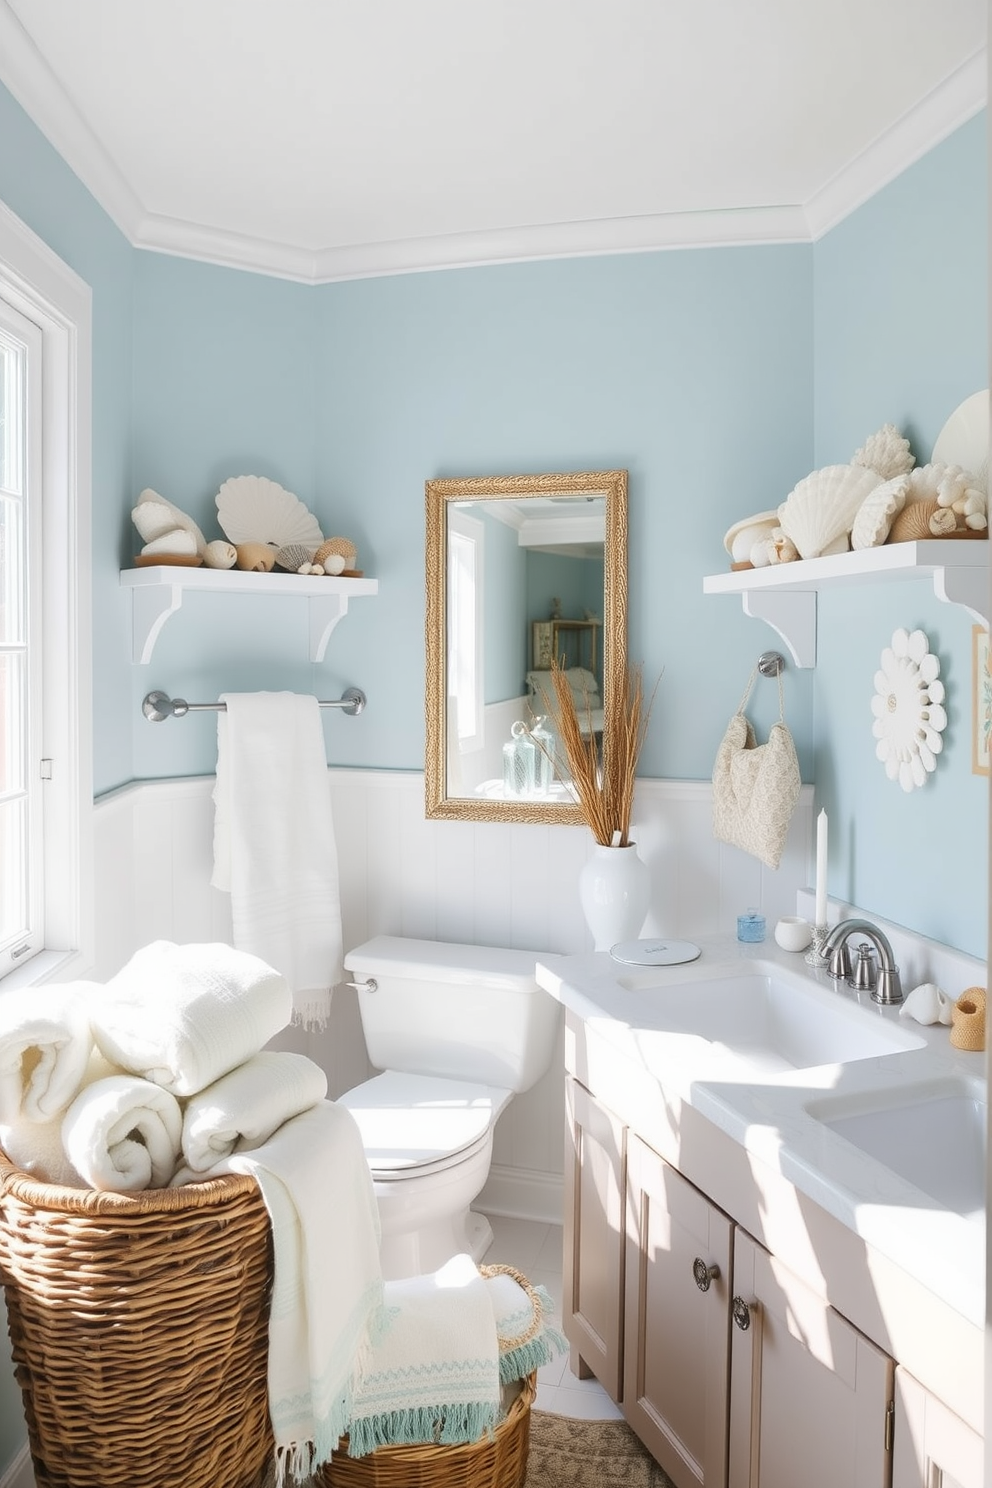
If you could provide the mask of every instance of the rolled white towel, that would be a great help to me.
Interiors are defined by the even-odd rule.
[[[174,1172],[181,1145],[182,1113],[178,1100],[158,1085],[131,1075],[117,1075],[96,1081],[82,1091],[68,1108],[62,1123],[62,1141],[66,1156],[87,1185],[93,1189],[126,1192],[167,1186]]]
[[[202,1173],[234,1152],[254,1150],[266,1142],[283,1123],[325,1099],[328,1079],[322,1069],[302,1053],[263,1050],[188,1100],[183,1114],[182,1149],[184,1160],[193,1173]]]
[[[256,1053],[293,1018],[293,997],[288,981],[259,958],[220,943],[179,945],[157,940],[137,952],[124,968],[101,989],[91,1008],[92,1034],[103,1053],[116,1065],[153,1082],[178,1096],[193,1096]]]
[[[24,1120],[0,1123],[0,1147],[18,1167],[38,1180],[63,1186],[84,1188],[89,1186],[77,1171],[65,1152],[62,1140],[63,1110],[50,1120],[41,1122]],[[91,1053],[80,1088],[84,1089],[97,1080],[120,1073],[94,1048]]]
[[[86,981],[47,985],[4,994],[0,1001],[0,1123],[47,1122],[61,1114],[76,1095],[84,1079],[93,1043],[88,1011],[89,999],[102,989]]]

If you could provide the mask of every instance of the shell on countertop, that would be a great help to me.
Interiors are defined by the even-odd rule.
[[[195,541],[195,550],[202,555],[206,547],[204,535],[192,518],[151,488],[147,488],[140,493],[137,503],[131,513],[135,527],[145,544],[153,542],[179,529],[192,534]],[[186,551],[185,547],[173,551]]]
[[[913,989],[907,996],[899,1011],[899,1016],[913,1019],[922,1025],[931,1025],[938,1024],[950,1025],[952,1021],[953,1001],[940,987],[933,983],[924,983]]]
[[[883,482],[875,470],[856,465],[833,465],[813,472],[798,483],[778,510],[779,524],[804,559],[847,551],[849,534],[858,511],[870,492]]]
[[[757,514],[741,519],[730,527],[724,537],[724,546],[733,561],[744,562],[749,560],[752,546],[760,540],[769,537],[771,533],[778,525],[778,512],[773,510]]]
[[[908,472],[915,466],[915,458],[910,449],[909,440],[891,423],[887,423],[867,440],[852,458],[851,464],[875,470],[885,482]]]
[[[215,499],[219,523],[227,539],[236,546],[254,543],[268,544],[277,550],[290,544],[300,544],[316,549],[324,539],[316,518],[300,499],[277,483],[264,477],[240,476],[228,479],[221,486]]]
[[[292,543],[278,549],[275,556],[275,566],[289,572],[298,573],[303,565],[309,565],[313,563],[316,549],[308,545],[296,543]]]
[[[866,549],[884,544],[888,538],[893,521],[905,506],[910,482],[909,471],[883,482],[869,493],[856,514],[851,533],[851,545],[853,549]]]

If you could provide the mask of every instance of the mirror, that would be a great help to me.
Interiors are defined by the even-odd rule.
[[[426,484],[426,727],[425,794],[427,817],[482,821],[580,823],[582,818],[560,769],[540,765],[548,756],[536,747],[524,774],[504,780],[504,746],[549,713],[541,698],[551,687],[551,657],[557,655],[594,731],[624,662],[627,640],[627,471],[430,480]]]

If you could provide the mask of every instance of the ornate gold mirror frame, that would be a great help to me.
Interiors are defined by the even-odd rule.
[[[454,731],[449,713],[450,659],[452,655],[451,574],[453,539],[459,516],[495,517],[517,523],[521,547],[531,510],[566,524],[580,504],[602,521],[602,627],[597,668],[601,668],[602,698],[605,712],[622,671],[627,647],[627,471],[612,471],[429,480],[426,484],[426,690],[425,805],[427,818],[477,821],[578,824],[583,821],[577,804],[561,789],[558,799],[500,799],[495,790],[455,793],[449,789],[453,773],[448,741]],[[521,614],[505,616],[528,670],[533,663],[531,629],[538,617]],[[479,676],[479,732],[484,733],[487,710],[482,701],[485,680]],[[480,636],[475,655],[481,654],[484,640]],[[521,698],[527,683],[520,675]],[[609,750],[609,739],[603,738],[603,750]]]

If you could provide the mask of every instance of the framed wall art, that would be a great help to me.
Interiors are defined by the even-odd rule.
[[[990,736],[992,732],[992,672],[990,668],[989,630],[985,626],[975,625],[972,632],[972,773],[979,775],[988,776],[990,772]]]

